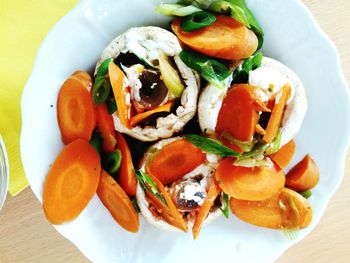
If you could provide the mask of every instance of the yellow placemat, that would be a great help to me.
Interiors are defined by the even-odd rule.
[[[25,177],[20,157],[19,143],[21,124],[21,113],[20,104],[21,94],[26,81],[29,76],[39,46],[46,34],[58,20],[72,8],[79,0],[9,0],[11,1],[1,0],[0,3],[0,133],[4,140],[8,154],[10,166],[10,178],[9,191],[11,195],[15,195],[25,188],[28,184]]]

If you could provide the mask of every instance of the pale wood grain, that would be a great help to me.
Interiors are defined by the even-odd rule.
[[[40,204],[29,189],[27,189],[15,198],[8,197],[4,207],[0,214],[0,262],[87,262],[83,255],[68,241],[61,236],[48,224],[43,215]],[[288,250],[277,262],[279,263],[310,262],[326,263],[331,262],[337,263],[350,262],[350,222],[349,218],[350,212],[350,151],[346,160],[345,176],[340,188],[331,200],[325,214],[320,223],[312,233],[302,241]],[[304,0],[303,2],[307,5],[324,31],[328,34],[338,48],[346,78],[350,83],[350,0]]]

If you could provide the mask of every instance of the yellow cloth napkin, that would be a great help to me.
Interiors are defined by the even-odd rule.
[[[3,137],[8,154],[10,167],[10,176],[9,191],[11,195],[15,195],[25,188],[28,184],[27,180],[24,173],[20,157],[19,143],[21,124],[21,113],[20,104],[21,94],[26,81],[28,78],[39,46],[46,34],[58,20],[72,8],[79,0],[19,0],[11,1],[2,0],[0,3],[0,133]]]

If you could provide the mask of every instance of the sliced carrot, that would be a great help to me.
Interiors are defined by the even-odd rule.
[[[134,171],[134,167],[133,165],[132,158],[129,147],[126,141],[121,133],[117,132],[116,131],[117,141],[117,148],[121,151],[122,155],[122,158],[120,168],[118,174],[118,180],[117,180],[119,184],[128,195],[128,196],[133,197],[136,195],[137,181]]]
[[[61,224],[72,220],[79,216],[79,215],[87,205],[95,193],[99,182],[101,169],[100,158],[97,152],[88,142],[81,139],[78,139],[69,144],[63,149],[54,162],[45,180],[43,191],[43,208],[47,219],[53,224]]]
[[[160,150],[146,167],[148,173],[158,178],[165,185],[173,182],[180,179],[185,175],[190,172],[205,161],[206,156],[201,150],[186,140],[180,139],[166,145]]]
[[[163,184],[155,177],[151,175],[150,176],[151,178],[164,198],[166,202],[166,205],[153,195],[147,192],[147,196],[153,206],[155,206],[157,211],[164,220],[170,224],[185,232],[189,231],[188,230],[188,226],[181,214],[177,209],[171,198],[169,194],[166,190]]]
[[[273,163],[268,167],[248,167],[234,166],[232,158],[227,158],[222,160],[221,160],[215,174],[216,177],[222,190],[230,196],[238,199],[247,200],[261,200],[266,199],[278,193],[285,183],[285,176],[282,170]]]
[[[319,181],[320,177],[320,174],[317,166],[315,162],[311,157],[310,155],[307,155],[287,173],[286,182],[286,186],[293,189],[297,191],[305,191],[310,189],[316,186]]]
[[[258,39],[254,33],[246,27],[235,20],[227,16],[218,15],[215,22],[209,26],[200,29],[192,32],[185,32],[181,30],[181,24],[182,20],[181,18],[174,20],[171,26],[174,32],[181,41],[193,49],[209,56],[231,60],[237,60],[250,57],[257,49],[258,45]]]
[[[100,181],[97,189],[97,193],[104,206],[108,209],[112,216],[118,223],[121,226],[125,229],[130,232],[136,233],[139,228],[139,217],[135,210],[134,206],[125,192],[111,176],[106,172],[102,169]]]
[[[79,71],[75,71],[70,77],[72,79],[74,79],[78,81],[85,87],[90,91],[93,85],[91,77],[87,72],[78,70]]]
[[[264,129],[262,128],[260,124],[257,124],[255,128],[255,132],[259,134],[264,136],[266,133]]]
[[[88,90],[88,87],[83,85],[84,80],[78,80],[77,77],[69,77],[64,83],[59,92],[57,102],[57,117],[63,143],[67,144],[79,138],[87,140],[90,140],[93,131],[96,125],[96,119],[93,105],[90,94]]]
[[[296,192],[287,188],[283,188],[279,193],[268,199],[260,201],[249,201],[232,198],[230,200],[230,209],[240,219],[251,224],[272,229],[290,229],[305,228],[311,223],[312,217],[312,210],[309,201]]]
[[[277,102],[275,102],[266,130],[266,134],[264,135],[263,140],[267,143],[271,143],[273,139],[277,136],[281,123],[284,111],[286,104],[291,92],[291,88],[289,84],[287,84],[282,87],[281,94]]]
[[[286,168],[291,161],[294,155],[296,146],[294,140],[291,140],[286,144],[277,152],[269,156],[274,162],[278,164],[278,166],[282,169]]]
[[[97,121],[97,125],[99,132],[100,132],[103,139],[103,150],[108,153],[109,153],[115,150],[117,142],[114,126],[113,118],[112,117],[108,112],[108,110],[106,104],[102,104],[100,105],[96,105]]]
[[[195,221],[192,230],[193,237],[195,240],[198,236],[202,226],[209,213],[210,209],[214,206],[214,202],[218,196],[220,194],[221,190],[217,183],[214,180],[214,182],[210,187],[206,197],[202,205],[201,206],[199,211],[195,219]]]
[[[172,101],[163,105],[151,110],[144,112],[138,114],[133,116],[130,120],[130,125],[131,127],[135,127],[138,123],[144,120],[150,116],[156,113],[163,112],[170,112],[171,108],[173,104],[173,101]]]
[[[231,135],[236,139],[242,141],[251,141],[255,132],[256,126],[260,117],[258,111],[265,110],[270,110],[261,106],[264,104],[260,100],[256,87],[245,84],[235,84],[228,91],[223,101],[221,109],[220,109],[216,126],[216,132],[220,137],[225,131]]]
[[[110,62],[108,69],[109,76],[113,92],[116,100],[118,117],[119,117],[121,124],[128,128],[130,128],[130,120],[131,104],[127,99],[127,92],[128,94],[126,87],[124,86],[124,82],[126,77],[123,72],[114,62]]]

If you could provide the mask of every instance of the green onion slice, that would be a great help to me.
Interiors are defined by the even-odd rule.
[[[186,17],[185,17],[181,23],[181,29],[185,32],[191,32],[195,31],[204,27],[206,27],[212,24],[216,21],[216,16],[208,12],[202,11],[200,11],[192,14]]]

